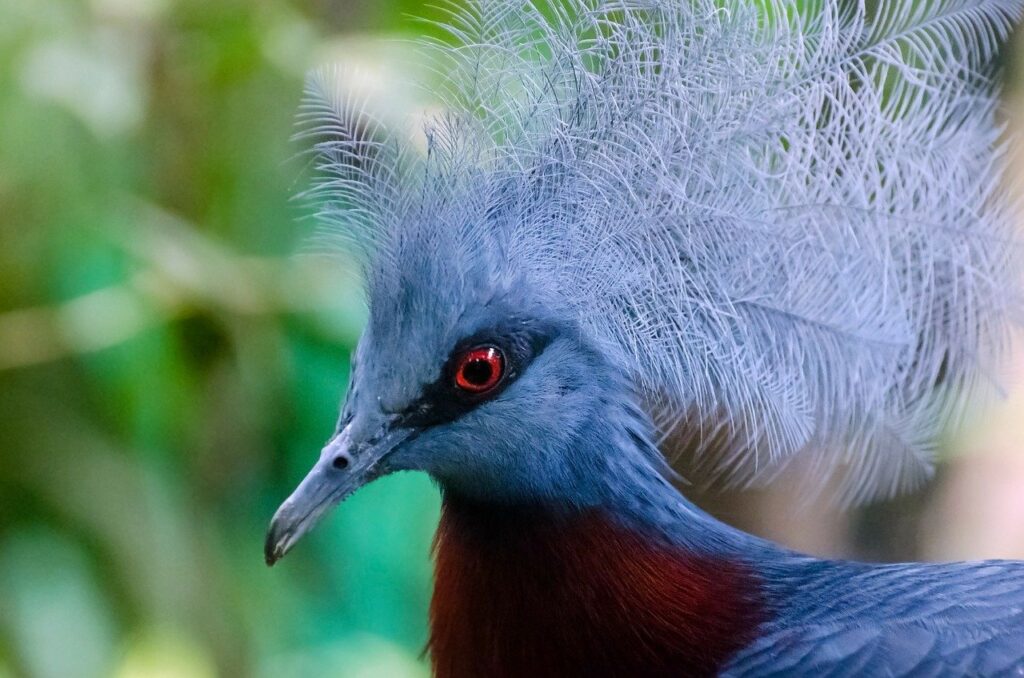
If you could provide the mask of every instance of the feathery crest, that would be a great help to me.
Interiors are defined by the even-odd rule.
[[[371,288],[402,264],[402,240],[418,229],[459,245],[448,256],[470,268],[497,259],[563,304],[589,334],[622,354],[665,434],[681,424],[723,445],[714,468],[743,484],[769,478],[798,455],[811,455],[820,480],[839,474],[842,501],[892,494],[928,474],[936,420],[957,414],[986,357],[1001,342],[1017,299],[1008,202],[999,190],[1003,164],[991,62],[1021,9],[1020,0],[924,0],[881,3],[877,12],[836,0],[557,0],[541,4],[514,0],[477,0],[453,12],[447,27],[451,40],[429,44],[446,112],[427,126],[427,152],[419,154],[374,125],[359,108],[331,93],[328,73],[311,79],[304,113],[323,178],[312,193],[325,201],[320,216],[355,242],[365,258]]]

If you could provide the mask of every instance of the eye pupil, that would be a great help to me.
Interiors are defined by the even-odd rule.
[[[492,366],[487,360],[479,359],[467,363],[463,371],[464,379],[473,385],[484,385],[491,379],[493,372]]]
[[[474,394],[482,394],[496,387],[503,377],[504,367],[504,356],[499,348],[492,346],[482,346],[464,352],[457,361],[455,373],[455,385],[463,391]]]

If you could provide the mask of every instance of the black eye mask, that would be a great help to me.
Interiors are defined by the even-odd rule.
[[[458,342],[451,352],[437,380],[423,387],[420,395],[401,415],[395,426],[409,428],[424,428],[454,421],[482,403],[497,397],[524,372],[527,367],[551,342],[554,332],[553,327],[529,320],[513,320],[495,327],[474,333]],[[456,372],[464,353],[478,347],[496,347],[503,356],[504,370],[499,383],[484,393],[473,393],[459,388],[456,382]]]

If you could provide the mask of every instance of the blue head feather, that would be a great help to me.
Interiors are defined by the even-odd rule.
[[[434,44],[428,49],[442,76],[443,113],[427,124],[422,153],[335,89],[330,70],[312,76],[302,117],[314,144],[322,179],[313,190],[328,228],[346,239],[364,261],[371,313],[347,410],[367,432],[398,416],[439,376],[454,347],[466,337],[520,320],[544,335],[545,348],[502,395],[404,445],[378,471],[424,468],[446,483],[491,495],[570,497],[585,502],[602,493],[617,470],[611,460],[587,458],[582,436],[640,433],[639,456],[651,468],[648,417],[664,435],[683,422],[726,439],[716,468],[741,483],[768,479],[798,456],[812,456],[818,481],[839,480],[840,501],[892,494],[927,475],[936,421],[955,414],[1007,329],[1017,298],[1007,200],[999,190],[1004,164],[989,63],[1020,9],[1019,0],[938,0],[884,4],[875,15],[840,2],[697,0],[690,2],[566,0],[541,6],[510,0],[478,0],[453,15],[447,27],[455,44]]]

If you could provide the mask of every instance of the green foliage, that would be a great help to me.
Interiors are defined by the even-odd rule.
[[[422,675],[429,573],[429,543],[437,512],[437,493],[423,476],[401,476],[384,480],[355,497],[272,572],[261,563],[262,540],[269,517],[310,466],[333,426],[347,377],[347,361],[364,316],[358,283],[345,263],[295,255],[310,234],[305,208],[291,198],[305,183],[300,149],[289,142],[304,72],[352,33],[408,31],[416,3],[381,4],[329,1],[71,0],[0,0],[0,434],[0,676]]]

